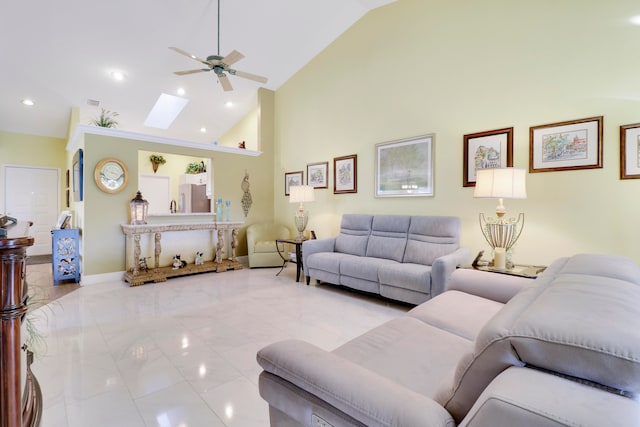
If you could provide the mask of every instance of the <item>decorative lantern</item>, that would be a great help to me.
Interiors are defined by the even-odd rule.
[[[141,192],[138,189],[136,196],[130,202],[130,206],[131,224],[136,225],[147,224],[148,207],[149,203],[142,196]]]

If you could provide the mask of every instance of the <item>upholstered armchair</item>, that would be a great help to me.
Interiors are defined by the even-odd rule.
[[[260,267],[279,267],[283,265],[283,260],[277,252],[275,239],[288,239],[291,235],[290,230],[284,225],[268,223],[251,224],[247,228],[247,240],[249,268]],[[280,244],[279,251],[287,258],[289,250],[286,244]]]

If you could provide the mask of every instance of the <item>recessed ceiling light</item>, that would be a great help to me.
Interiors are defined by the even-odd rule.
[[[177,91],[178,95],[184,95],[186,93],[184,88],[178,88]]]
[[[207,129],[205,127],[201,127],[200,132],[205,133],[207,132]]]
[[[233,105],[234,105],[232,101],[227,101],[225,104],[226,107],[229,108],[233,107]]]
[[[110,74],[113,79],[117,81],[121,81],[125,79],[125,75],[123,72],[119,71],[112,71]]]
[[[640,15],[637,15],[630,18],[629,21],[634,25],[640,26]]]
[[[33,100],[26,98],[21,101],[23,105],[28,106],[34,106],[35,104]]]

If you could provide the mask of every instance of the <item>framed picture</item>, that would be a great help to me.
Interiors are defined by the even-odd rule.
[[[620,179],[640,179],[640,123],[620,126]]]
[[[603,116],[595,117],[532,127],[530,128],[529,173],[541,172],[598,168],[602,168],[602,154]]]
[[[328,162],[320,162],[316,163],[307,164],[307,185],[311,186],[317,189],[320,188],[328,188]]]
[[[334,184],[334,194],[353,193],[357,193],[357,154],[340,157],[333,158]]]
[[[70,188],[70,171],[68,168],[66,171],[66,187],[67,189]]]
[[[476,172],[478,169],[499,168],[509,167],[513,166],[513,127],[464,135],[464,150],[463,187],[474,187],[476,182]]]
[[[290,196],[290,187],[292,186],[303,185],[303,171],[297,171],[293,172],[285,172],[285,196]]]
[[[72,166],[73,178],[73,187],[74,201],[83,201],[83,150],[78,148],[78,151],[74,154]]]
[[[417,137],[395,141],[376,144],[375,175],[375,197],[416,196],[433,196],[434,192],[433,169],[433,155],[434,135],[430,134]]]

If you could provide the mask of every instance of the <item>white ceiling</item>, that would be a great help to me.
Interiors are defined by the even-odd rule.
[[[82,125],[100,113],[100,108],[87,105],[87,99],[99,100],[103,108],[118,112],[118,129],[211,144],[256,105],[259,83],[233,76],[229,76],[234,92],[224,92],[212,72],[183,76],[174,76],[173,71],[200,68],[201,64],[167,49],[174,45],[201,57],[217,53],[217,0],[115,0],[107,1],[85,0],[30,0],[6,2],[0,14],[0,46],[3,60],[0,69],[0,130],[21,133],[66,138],[72,108],[79,108]],[[234,64],[232,68],[268,77],[265,87],[274,91],[367,12],[394,0],[221,0],[220,54],[224,56],[234,49],[244,54],[246,58]],[[176,95],[179,87],[185,88],[189,103],[170,128],[164,131],[143,126],[143,121],[161,93]],[[112,70],[122,70],[126,75],[125,81],[117,82],[109,77]],[[28,108],[20,103],[23,98],[32,98],[37,105]],[[235,103],[233,108],[224,107],[227,100]]]

